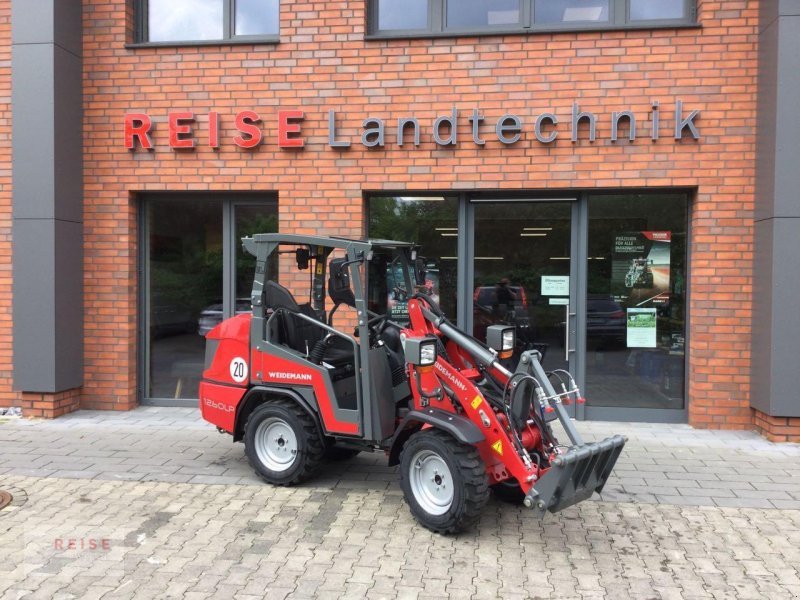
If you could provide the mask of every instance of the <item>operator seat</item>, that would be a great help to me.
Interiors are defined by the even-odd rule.
[[[281,341],[294,350],[298,351],[317,364],[323,361],[337,367],[352,365],[353,361],[353,351],[346,348],[341,348],[333,346],[338,338],[333,335],[333,340],[324,329],[296,316],[302,314],[321,323],[319,316],[309,303],[299,305],[290,291],[275,281],[269,280],[265,286],[265,305],[275,311],[280,311]]]
[[[265,287],[265,305],[275,311],[283,311],[281,322],[282,330],[282,339],[288,346],[297,351],[308,355],[310,351],[324,334],[323,330],[304,320],[290,315],[302,314],[318,321],[318,316],[308,303],[299,305],[289,290],[275,281],[269,280]]]

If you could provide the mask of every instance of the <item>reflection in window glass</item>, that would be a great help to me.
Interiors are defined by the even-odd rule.
[[[568,368],[565,359],[565,316],[569,300],[569,282],[563,295],[559,299],[543,288],[548,278],[569,281],[571,258],[571,202],[492,202],[475,204],[475,242],[473,308],[473,337],[485,341],[488,326],[497,324],[516,325],[517,344],[514,355],[505,365],[512,370],[516,368],[520,353],[529,350],[537,350],[541,353],[544,369]]]
[[[223,27],[223,0],[148,0],[148,29],[149,41],[156,42],[211,40],[224,38]]]
[[[588,268],[586,385],[588,404],[595,406],[683,409],[684,405],[686,277],[686,236],[688,200],[685,194],[623,195],[595,196],[589,198]]]
[[[235,35],[277,35],[279,31],[279,0],[235,0]]]
[[[235,276],[237,305],[246,305],[245,311],[249,310],[250,300],[255,272],[255,257],[245,251],[241,242],[242,237],[249,237],[261,233],[273,233],[278,232],[278,215],[277,200],[256,204],[234,205],[235,223],[234,243],[236,250],[236,272]],[[270,272],[276,272],[278,255],[274,253],[268,258]],[[241,308],[237,306],[237,313]]]
[[[535,0],[533,21],[538,24],[557,23],[590,22],[607,22],[609,18],[609,0]]]
[[[452,321],[457,319],[457,278],[458,200],[454,197],[423,198],[415,197],[373,197],[369,202],[368,237],[375,239],[390,239],[400,241],[414,242],[420,245],[419,256],[425,259],[426,267],[425,288]],[[389,301],[404,302],[402,289]],[[390,306],[394,314],[400,314],[402,307]]]
[[[516,24],[520,23],[520,0],[468,0],[454,1],[450,0],[447,4],[447,27],[480,27]]]
[[[683,19],[685,16],[684,12],[685,8],[684,2],[680,0],[630,0],[630,21],[670,19]]]
[[[222,229],[222,202],[214,200],[161,200],[148,203],[149,285],[149,342],[150,376],[148,396],[154,398],[195,398],[204,363],[205,337],[211,321],[218,322],[222,320],[222,281],[223,258]]]
[[[428,5],[429,0],[406,0],[402,2],[395,0],[379,0],[378,5],[378,26],[379,30],[401,30],[424,29],[428,27]]]

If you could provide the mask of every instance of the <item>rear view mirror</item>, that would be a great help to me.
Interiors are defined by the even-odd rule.
[[[296,258],[297,266],[299,270],[305,270],[309,268],[310,251],[306,248],[298,248],[296,251]]]
[[[329,266],[330,270],[329,277],[329,293],[332,295],[350,290],[350,278],[345,258],[332,259]]]
[[[426,280],[427,269],[425,259],[419,257],[415,259],[414,264],[415,278],[418,285],[424,285]]]

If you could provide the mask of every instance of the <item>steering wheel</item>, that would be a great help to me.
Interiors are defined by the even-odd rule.
[[[366,324],[369,329],[374,331],[377,335],[380,333],[385,325],[385,323],[388,319],[387,315],[383,314],[378,314],[368,310],[367,312],[369,317]]]

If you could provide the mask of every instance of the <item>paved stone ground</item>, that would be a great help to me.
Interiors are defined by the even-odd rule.
[[[203,421],[195,409],[165,408],[142,408],[126,413],[82,411],[51,421],[12,419],[0,420],[0,475],[216,484],[261,485],[244,457],[242,444],[233,444],[229,436],[218,434],[214,427]],[[604,493],[604,499],[657,503],[738,507],[800,509],[800,444],[772,444],[753,432],[695,430],[685,425],[584,422],[577,425],[586,439],[597,440],[620,432],[630,438]],[[361,454],[355,460],[330,465],[314,486],[329,488],[361,488],[383,491],[395,487],[396,470],[386,467],[383,453]]]
[[[322,477],[299,488],[274,488],[257,482],[243,457],[243,448],[201,421],[193,410],[147,408],[128,413],[81,412],[55,421],[0,420],[0,488],[11,490],[17,501],[0,512],[0,599],[35,598],[329,598],[727,598],[800,598],[800,445],[774,445],[751,433],[695,431],[685,426],[579,423],[579,428],[590,440],[621,432],[631,439],[601,501],[586,502],[538,522],[525,509],[491,501],[476,530],[457,536],[437,536],[417,526],[405,506],[393,472],[378,453],[327,466]]]

